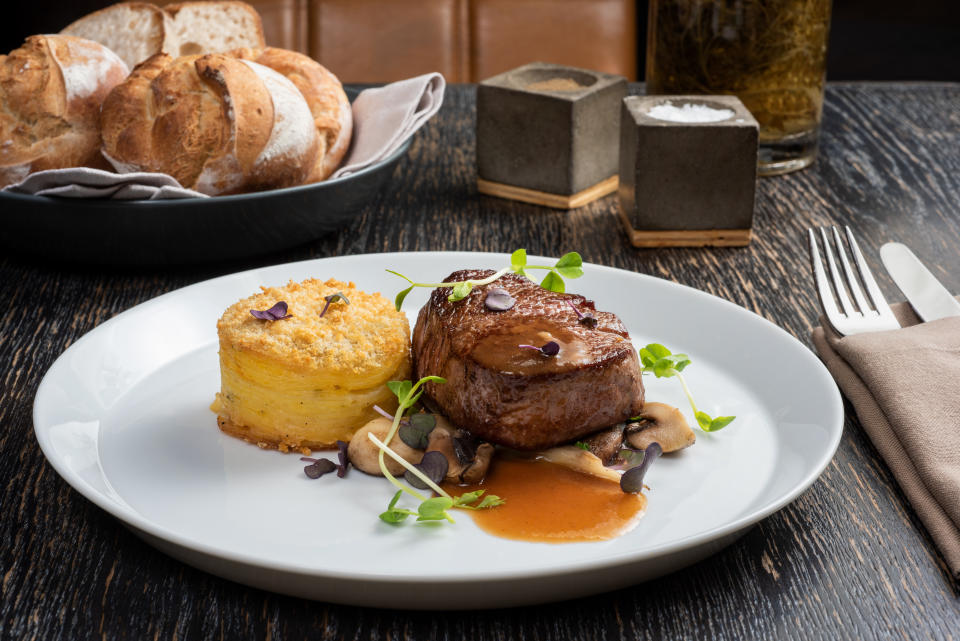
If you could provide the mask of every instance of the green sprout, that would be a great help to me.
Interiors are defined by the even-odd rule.
[[[454,302],[464,299],[470,294],[474,287],[482,286],[492,283],[507,273],[512,272],[528,278],[527,270],[549,270],[540,285],[547,290],[559,293],[565,293],[564,278],[576,279],[583,275],[582,258],[576,251],[565,254],[552,266],[527,264],[526,249],[518,249],[512,253],[510,264],[484,279],[441,283],[418,283],[404,275],[392,270],[387,271],[407,281],[411,285],[397,294],[395,304],[397,311],[401,309],[404,299],[416,287],[436,288],[440,287],[453,289],[447,299]]]
[[[380,519],[388,523],[395,524],[400,523],[410,516],[416,516],[418,521],[455,521],[446,511],[451,508],[480,509],[501,505],[505,501],[494,495],[483,496],[485,490],[479,490],[458,496],[451,496],[415,466],[406,461],[389,447],[389,443],[397,432],[402,418],[407,409],[412,408],[423,393],[422,387],[426,382],[447,383],[444,378],[436,376],[428,376],[420,379],[415,385],[410,381],[389,381],[386,386],[398,397],[399,405],[390,429],[382,442],[373,433],[368,433],[368,438],[380,449],[378,461],[381,472],[398,490],[388,505],[387,510],[379,515]],[[432,490],[439,495],[435,497],[428,497],[402,483],[392,475],[386,467],[385,456],[389,456],[422,481]],[[416,511],[397,507],[397,503],[405,492],[421,502]]]
[[[686,354],[679,353],[674,354],[667,348],[660,344],[652,343],[639,350],[639,354],[642,366],[641,373],[652,373],[658,378],[677,377],[686,395],[698,424],[703,431],[710,432],[718,431],[732,422],[736,416],[722,416],[713,418],[704,412],[698,410],[686,381],[680,372],[692,362]]]

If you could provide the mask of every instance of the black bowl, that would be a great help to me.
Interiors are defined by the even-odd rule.
[[[245,257],[297,246],[344,227],[379,193],[410,146],[409,139],[391,157],[349,176],[301,186],[240,195],[153,201],[119,201],[38,196],[0,192],[0,244],[15,252],[68,261],[107,264],[185,264]]]

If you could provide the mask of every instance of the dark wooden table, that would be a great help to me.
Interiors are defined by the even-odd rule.
[[[613,196],[569,213],[479,196],[474,188],[474,91],[468,87],[451,87],[441,114],[420,133],[387,190],[346,230],[288,252],[226,264],[132,269],[41,263],[22,255],[0,259],[0,299],[3,303],[0,343],[0,637],[7,639],[149,638],[166,639],[506,639],[761,638],[778,639],[955,638],[960,636],[960,589],[850,409],[839,451],[818,482],[791,505],[756,526],[737,543],[693,567],[636,587],[570,602],[512,610],[448,613],[389,611],[315,603],[247,588],[200,572],[160,554],[71,489],[44,460],[32,432],[31,407],[39,381],[54,359],[88,330],[133,305],[193,282],[247,268],[306,258],[386,251],[449,250],[510,251],[518,247],[549,256],[576,248],[589,261],[662,277],[729,299],[775,322],[808,344],[818,313],[807,265],[804,231],[812,225],[839,223],[852,225],[872,266],[879,269],[878,246],[888,240],[906,241],[952,292],[960,290],[960,84],[842,84],[828,88],[820,159],[811,169],[759,182],[753,244],[745,249],[634,250],[621,231]],[[879,278],[890,301],[900,298],[889,278]]]

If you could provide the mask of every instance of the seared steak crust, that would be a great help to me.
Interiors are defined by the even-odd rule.
[[[612,313],[595,311],[594,303],[579,295],[552,293],[520,275],[508,274],[489,285],[475,288],[465,300],[449,302],[450,288],[437,288],[420,311],[412,338],[415,377],[438,375],[448,379],[446,384],[427,383],[425,393],[453,423],[488,441],[518,449],[535,450],[567,442],[640,414],[644,398],[638,357],[620,320]],[[491,288],[505,288],[517,302],[508,311],[490,311],[483,302]],[[442,281],[480,280],[494,273],[489,270],[459,270]],[[561,351],[555,356],[545,356],[536,350],[520,348],[521,344],[541,346],[550,341],[558,342]],[[570,302],[583,314],[592,313],[597,321],[595,328],[582,323]]]

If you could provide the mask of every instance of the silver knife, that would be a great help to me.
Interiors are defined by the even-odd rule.
[[[892,278],[920,318],[925,322],[952,316],[960,316],[960,304],[924,265],[920,261],[909,248],[902,244],[891,242],[883,245],[880,249],[881,260]]]

